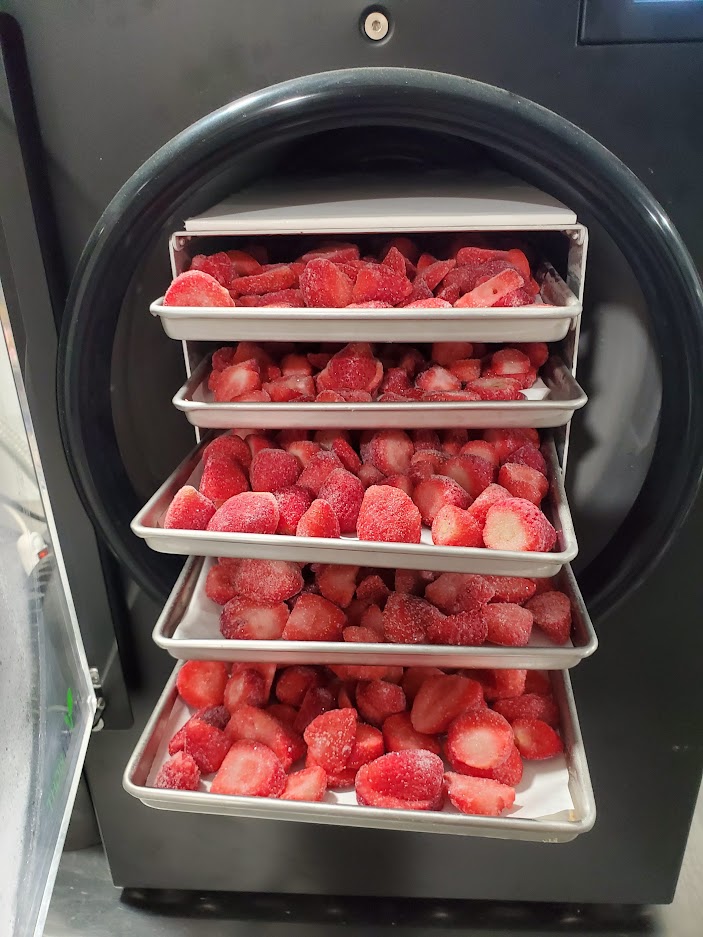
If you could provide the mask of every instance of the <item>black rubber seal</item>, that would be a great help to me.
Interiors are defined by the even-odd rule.
[[[489,148],[511,159],[528,177],[581,214],[589,213],[611,236],[636,274],[647,302],[662,369],[663,388],[659,434],[648,476],[630,513],[601,554],[580,577],[595,616],[616,604],[643,581],[681,526],[695,498],[703,466],[703,291],[687,250],[660,205],[636,177],[613,154],[565,119],[512,93],[468,79],[438,73],[396,68],[362,68],[313,75],[274,86],[239,100],[203,118],[165,145],[126,183],[104,212],[81,257],[68,299],[59,349],[58,394],[63,439],[77,486],[89,514],[114,553],[147,592],[161,600],[172,582],[173,568],[130,533],[129,522],[139,505],[121,462],[111,414],[109,362],[118,317],[131,272],[166,221],[198,189],[217,178],[223,166],[265,141],[284,141],[330,129],[369,125],[408,127],[451,134]]]

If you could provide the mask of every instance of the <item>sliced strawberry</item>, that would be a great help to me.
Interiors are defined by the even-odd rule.
[[[520,783],[523,773],[523,759],[514,744],[510,754],[505,761],[491,769],[481,769],[472,767],[447,757],[453,771],[476,778],[486,778],[514,788]]]
[[[483,609],[469,612],[462,612],[437,619],[433,622],[428,630],[428,638],[430,643],[442,645],[465,646],[481,646],[488,639],[488,626]]]
[[[549,349],[545,342],[527,342],[525,343],[513,343],[512,347],[516,348],[522,352],[529,358],[531,366],[538,369],[544,365],[548,359],[549,355]]]
[[[418,273],[418,278],[421,277],[424,282],[430,290],[435,290],[448,274],[456,265],[456,261],[452,259],[444,260],[435,261]]]
[[[528,443],[516,450],[505,458],[504,464],[514,463],[528,466],[544,475],[547,475],[547,469],[546,462],[539,449],[530,443]]]
[[[420,255],[420,251],[417,245],[411,238],[404,236],[396,236],[387,242],[384,248],[385,252],[393,249],[397,250],[402,256],[411,262],[411,264],[416,264]]]
[[[338,458],[345,469],[350,472],[357,475],[362,464],[359,457],[347,440],[340,438],[332,442],[331,450]]]
[[[479,359],[461,359],[454,362],[449,366],[449,371],[463,384],[467,384],[478,379],[481,375],[481,363]]]
[[[490,701],[520,696],[524,692],[527,671],[518,669],[494,669],[488,670],[474,671],[472,675],[482,683],[485,700]]]
[[[555,643],[562,645],[568,641],[571,633],[572,616],[570,599],[563,593],[556,591],[550,591],[533,597],[525,604],[525,608],[534,616],[534,623]]]
[[[345,469],[340,468],[332,471],[320,488],[318,497],[329,504],[336,516],[341,533],[354,533],[365,490],[363,484],[358,477]]]
[[[356,588],[356,594],[357,598],[370,601],[380,608],[382,607],[390,594],[390,591],[383,580],[379,575],[374,574],[363,577]]]
[[[321,596],[310,594],[304,594],[299,597],[289,617],[282,636],[284,640],[312,641],[339,641],[342,637],[342,631],[346,622],[344,612],[331,602]]]
[[[356,585],[356,578],[359,570],[358,566],[331,564],[320,564],[316,569],[316,581],[322,596],[340,608],[348,607],[354,596]]]
[[[503,502],[511,497],[510,493],[500,485],[494,484],[490,484],[476,499],[467,510],[478,522],[482,530],[483,529],[488,511],[495,504]]]
[[[499,465],[498,457],[492,444],[485,440],[478,439],[474,440],[470,440],[462,446],[459,455],[468,455],[483,459],[495,469],[497,469]]]
[[[463,713],[484,708],[484,699],[482,687],[476,680],[460,675],[443,675],[425,678],[414,700],[411,711],[412,726],[418,731],[428,734],[436,734],[444,732],[456,717]]]
[[[478,395],[481,400],[490,401],[506,401],[523,399],[521,382],[511,377],[492,377],[488,376],[472,381],[467,385],[468,389]]]
[[[415,595],[422,595],[426,585],[433,580],[435,575],[432,571],[427,571],[404,569],[396,569],[394,575],[394,591],[401,593],[407,593]]]
[[[309,461],[296,482],[299,486],[310,490],[314,496],[318,496],[320,490],[330,474],[336,469],[344,468],[341,461],[333,451],[324,450],[315,453]]]
[[[318,716],[322,713],[336,708],[336,701],[331,691],[325,687],[311,686],[306,693],[295,721],[294,728],[296,732],[303,733],[306,727]]]
[[[190,485],[186,485],[179,490],[172,500],[164,516],[163,525],[164,529],[176,529],[205,530],[216,511],[215,505],[207,498]]]
[[[531,363],[528,356],[516,348],[503,348],[495,352],[491,355],[487,370],[492,376],[514,376],[528,373],[531,367]]]
[[[377,264],[368,264],[359,270],[356,281],[353,286],[352,298],[354,303],[360,303],[372,301],[388,302],[394,305],[399,303],[408,298],[412,292],[412,285],[405,274],[397,273],[389,267]]]
[[[277,720],[273,715],[266,711],[243,703],[233,711],[224,733],[234,742],[244,739],[262,743],[272,750],[286,770],[304,754],[304,746],[301,737]]]
[[[291,265],[272,265],[261,272],[250,276],[241,276],[232,282],[231,291],[239,296],[250,295],[259,295],[288,289],[297,285],[298,278]]]
[[[165,762],[155,778],[153,786],[160,789],[185,790],[197,790],[200,782],[200,771],[192,756],[184,752],[179,751]]]
[[[338,538],[340,534],[339,522],[333,509],[326,500],[316,499],[302,516],[296,528],[296,536],[303,537],[328,538]]]
[[[469,342],[434,342],[431,348],[431,360],[437,364],[448,368],[454,363],[462,359],[468,359],[472,357],[473,351],[473,345]]]
[[[406,707],[405,695],[400,686],[381,680],[374,680],[367,682],[360,682],[356,691],[356,702],[360,715],[368,722],[377,726],[382,725],[387,716],[404,711]]]
[[[365,490],[357,522],[357,534],[359,539],[381,542],[398,542],[419,543],[421,538],[421,517],[419,511],[409,496],[401,489],[383,485],[372,485]]]
[[[163,306],[199,307],[233,307],[235,304],[228,291],[213,277],[207,273],[192,269],[181,274],[174,279],[165,294],[163,302]]]
[[[225,663],[217,661],[209,661],[191,660],[184,663],[178,673],[177,680],[177,688],[179,694],[186,704],[197,709],[223,705],[224,693],[228,678],[228,669]]]
[[[380,635],[376,630],[369,627],[359,626],[349,626],[344,629],[343,638],[344,642],[357,643],[381,643],[385,640],[381,631]]]
[[[355,784],[358,803],[367,806],[396,809],[433,810],[441,808],[443,798],[443,764],[441,758],[427,750],[406,750],[390,753],[362,766],[356,775]]]
[[[532,614],[527,609],[515,604],[494,602],[485,607],[484,616],[488,630],[487,641],[503,646],[511,646],[520,647],[528,644],[532,628],[533,621]]]
[[[217,771],[229,749],[230,742],[225,732],[200,720],[191,719],[185,726],[185,740],[184,751],[192,757],[202,773],[207,774]]]
[[[408,701],[412,702],[415,698],[425,680],[431,677],[444,676],[443,672],[439,668],[433,667],[409,667],[404,670],[401,682],[401,685]]]
[[[357,723],[354,741],[349,759],[346,767],[355,773],[362,765],[370,762],[383,755],[385,751],[383,735],[379,729],[364,723]]]
[[[236,279],[237,274],[227,253],[223,252],[220,252],[207,256],[201,254],[194,256],[191,261],[189,270],[198,270],[208,274],[216,279],[225,289],[229,289],[233,279]]]
[[[321,678],[318,670],[314,667],[301,665],[294,665],[285,668],[280,674],[276,684],[275,694],[277,699],[281,702],[296,708],[301,706],[306,694],[310,688],[320,686]]]
[[[233,712],[238,706],[245,704],[258,707],[262,706],[268,701],[268,694],[263,675],[255,669],[243,668],[232,673],[224,690],[224,705],[229,713]]]
[[[239,276],[251,276],[260,273],[262,269],[261,263],[250,254],[241,250],[230,250],[226,252],[231,264],[235,271]]]
[[[512,429],[489,429],[484,431],[484,439],[492,444],[501,463],[507,460],[509,455],[526,444],[530,444],[534,446],[539,446],[539,435],[536,430],[524,428],[514,428]]]
[[[517,718],[512,725],[516,745],[522,757],[528,760],[544,760],[555,756],[563,751],[563,745],[559,736],[551,726],[539,719]]]
[[[218,729],[223,730],[229,721],[230,715],[225,706],[213,706],[200,709],[174,734],[169,743],[168,750],[170,756],[185,749],[186,733],[186,729],[191,721],[196,720],[203,722]]]
[[[327,711],[314,718],[304,731],[304,738],[310,755],[315,763],[331,773],[340,771],[346,766],[351,754],[355,738],[357,723],[356,710],[349,708]]]
[[[481,609],[495,597],[495,590],[489,578],[472,574],[465,574],[457,598],[458,610],[468,612]]]
[[[283,792],[286,782],[285,771],[282,764],[273,751],[264,744],[254,741],[243,739],[232,745],[211,785],[211,793],[244,796],[278,797]]]
[[[305,263],[312,260],[320,258],[324,258],[335,263],[350,263],[359,260],[359,250],[358,246],[352,243],[331,241],[325,245],[321,245],[318,249],[312,250],[302,255],[301,260]]]
[[[510,498],[492,505],[487,512],[483,532],[484,545],[490,549],[516,551],[531,551],[544,552],[553,549],[556,542],[556,531],[538,507],[524,499]]]
[[[535,580],[525,578],[504,576],[489,576],[484,577],[486,582],[490,584],[494,592],[493,599],[497,602],[523,604],[535,594],[536,589]]]
[[[273,492],[279,511],[279,519],[276,534],[295,535],[298,523],[303,515],[312,503],[312,496],[307,489],[296,485]]]
[[[434,736],[418,732],[414,729],[411,720],[410,714],[406,712],[400,712],[389,716],[383,721],[383,739],[386,751],[424,750],[429,751],[437,755],[441,755],[441,746]]]
[[[461,381],[450,371],[438,365],[434,365],[421,373],[416,379],[415,386],[421,389],[425,392],[438,392],[459,390],[461,387]]]
[[[384,480],[384,475],[374,466],[367,464],[366,465],[362,465],[358,472],[358,476],[366,490],[367,488],[381,484]]]
[[[228,571],[217,564],[209,569],[206,579],[205,590],[207,597],[219,605],[223,605],[232,598],[235,594],[230,575]]]
[[[555,728],[559,726],[559,710],[552,696],[533,693],[525,693],[518,697],[495,701],[493,708],[512,723],[519,719],[538,719]]]
[[[240,464],[228,455],[214,453],[209,456],[205,462],[199,487],[200,493],[214,504],[218,508],[231,497],[249,490],[249,484],[245,471]]]
[[[545,476],[537,470],[527,465],[507,462],[501,466],[498,477],[498,482],[516,498],[522,498],[531,502],[538,506],[549,491],[549,483]]]
[[[454,480],[445,476],[437,475],[431,475],[430,477],[422,481],[415,487],[412,498],[418,509],[423,522],[429,526],[431,526],[440,509],[447,504],[464,509],[468,507],[471,502],[470,495]]]
[[[459,596],[465,583],[465,574],[455,573],[441,573],[436,579],[428,584],[425,589],[425,598],[446,614],[450,614],[460,611]]]
[[[322,801],[327,787],[327,774],[321,766],[313,765],[288,775],[284,789],[280,796],[281,800],[309,802],[317,802]]]
[[[432,540],[434,544],[440,545],[475,548],[483,546],[483,540],[480,526],[477,520],[465,510],[450,504],[445,504],[438,512],[433,520],[431,528]]]
[[[432,622],[442,614],[426,600],[410,594],[393,592],[387,600],[383,614],[384,637],[390,642],[408,644],[419,644],[426,643],[428,630]]]
[[[489,709],[485,708],[463,713],[455,718],[447,730],[446,746],[448,757],[471,767],[483,769],[491,769],[505,761],[510,754],[514,740],[513,731],[507,720],[499,714]]]
[[[232,581],[238,594],[262,605],[273,605],[291,598],[303,588],[303,579],[298,564],[285,561],[275,560],[242,559],[232,574]]]
[[[330,390],[339,391],[365,391],[373,395],[381,384],[383,377],[383,367],[380,361],[373,358],[344,354],[344,350],[331,358],[326,368],[317,375],[317,385],[318,391]]]
[[[288,607],[282,602],[270,605],[263,605],[254,600],[238,595],[226,603],[220,616],[220,631],[227,640],[276,640],[281,638],[289,616]]]
[[[304,402],[303,398],[314,397],[316,392],[315,384],[312,377],[298,374],[278,377],[264,384],[263,388],[273,402],[288,402],[293,401]]]
[[[403,430],[387,429],[374,432],[367,443],[362,442],[361,449],[362,460],[373,465],[386,475],[398,473],[404,474],[408,472],[414,452],[414,446],[409,436]]]
[[[444,776],[448,798],[460,812],[471,815],[490,816],[499,816],[514,803],[515,793],[513,788],[497,781],[485,778],[472,777],[448,771]]]
[[[525,281],[522,275],[513,268],[509,267],[490,277],[459,298],[454,304],[455,307],[488,307],[492,306],[505,295],[523,286]]]
[[[279,511],[277,502],[273,494],[266,492],[253,492],[245,491],[229,498],[219,507],[209,522],[207,528],[210,531],[230,533],[247,533],[272,534],[276,531],[279,520]]]
[[[443,473],[450,477],[463,487],[473,501],[493,482],[494,468],[489,462],[479,456],[461,453],[447,459],[443,468]]]

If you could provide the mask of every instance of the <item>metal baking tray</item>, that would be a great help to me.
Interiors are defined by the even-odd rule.
[[[526,801],[546,784],[555,790],[560,803],[569,806],[545,816],[524,817],[525,809],[513,808],[513,814],[495,818],[463,815],[449,805],[441,811],[396,810],[359,806],[353,791],[327,792],[325,800],[319,803],[293,802],[270,798],[242,797],[210,794],[204,782],[201,790],[191,792],[153,788],[149,785],[166,756],[169,738],[191,713],[178,697],[175,683],[180,663],[174,671],[128,763],[123,778],[123,789],[146,805],[156,808],[190,813],[400,830],[543,842],[566,842],[591,829],[595,821],[596,810],[582,738],[568,674],[560,671],[552,671],[553,692],[560,709],[565,755],[545,762],[526,762],[523,779],[517,790],[516,802]]]
[[[221,607],[205,595],[205,580],[213,561],[209,558],[191,557],[187,561],[153,630],[153,641],[177,659],[268,662],[292,664],[365,664],[480,668],[565,669],[573,667],[596,650],[598,641],[570,565],[565,565],[557,576],[559,589],[570,596],[572,607],[572,635],[568,645],[556,646],[536,628],[526,647],[502,647],[494,645],[467,647],[373,643],[271,640],[229,640],[222,637],[219,627]]]
[[[131,521],[131,530],[155,551],[184,555],[241,557],[382,567],[481,573],[510,576],[551,577],[576,557],[578,548],[555,449],[552,441],[542,446],[547,463],[550,491],[543,506],[545,513],[556,529],[558,550],[554,552],[522,552],[433,545],[429,528],[423,528],[422,542],[417,544],[364,541],[348,535],[335,539],[288,536],[167,529],[159,525],[175,493],[185,484],[198,486],[202,470],[200,456],[206,440],[193,450]]]
[[[548,361],[535,385],[524,392],[528,399],[516,401],[402,402],[346,403],[224,403],[216,402],[207,387],[207,378],[210,372],[210,355],[195,370],[173,398],[174,406],[185,413],[190,423],[201,428],[229,429],[234,427],[263,429],[284,428],[400,428],[409,429],[430,426],[437,428],[505,428],[522,427],[549,428],[565,425],[572,417],[574,412],[585,405],[588,398],[561,359],[553,358]]]
[[[582,310],[582,304],[550,264],[545,264],[537,273],[543,303],[521,307],[440,309],[404,308],[378,309],[240,307],[190,307],[164,306],[162,296],[151,304],[150,312],[160,318],[166,334],[173,339],[230,342],[239,340],[270,341],[274,336],[277,341],[319,341],[321,334],[328,341],[397,341],[400,334],[404,342],[423,342],[441,337],[443,341],[462,340],[493,342],[557,341],[563,339],[574,325]]]

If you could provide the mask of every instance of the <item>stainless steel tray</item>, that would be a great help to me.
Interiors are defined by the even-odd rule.
[[[431,425],[435,428],[501,428],[524,427],[545,428],[563,426],[570,420],[574,412],[586,404],[588,398],[561,359],[553,358],[543,367],[542,379],[525,392],[528,399],[517,401],[498,401],[349,403],[216,403],[207,386],[207,378],[210,372],[210,355],[195,370],[173,398],[174,406],[185,413],[191,424],[201,428],[229,429],[234,427],[263,429],[282,428],[398,428],[411,429]]]
[[[208,558],[191,557],[187,561],[155,626],[153,636],[155,643],[166,650],[176,659],[271,662],[284,664],[366,664],[482,668],[565,669],[573,667],[596,650],[598,641],[570,565],[565,565],[558,575],[559,588],[570,596],[572,606],[572,636],[568,645],[556,646],[535,629],[529,644],[522,648],[494,646],[467,647],[373,643],[271,640],[228,640],[222,637],[219,627],[220,607],[205,595],[205,579],[213,562]]]
[[[131,530],[155,551],[185,555],[245,557],[397,568],[421,569],[514,576],[547,577],[554,575],[577,555],[578,548],[554,446],[551,442],[542,447],[547,460],[550,491],[543,509],[556,529],[558,552],[521,552],[433,545],[429,528],[423,528],[421,544],[381,543],[359,540],[355,535],[332,539],[289,536],[165,529],[159,525],[175,493],[185,484],[198,485],[201,473],[200,456],[204,443],[194,449],[131,521]]]
[[[276,799],[214,795],[203,789],[193,792],[156,789],[148,786],[165,756],[169,739],[190,713],[179,698],[176,689],[177,665],[127,765],[123,779],[124,790],[153,808],[203,814],[318,823],[349,826],[464,835],[542,842],[567,842],[592,828],[597,814],[573,696],[568,675],[560,671],[552,672],[553,691],[560,710],[565,756],[544,762],[527,762],[523,779],[517,790],[516,802],[529,798],[529,792],[546,781],[554,788],[560,786],[560,802],[570,802],[569,807],[547,816],[532,817],[510,815],[494,818],[463,815],[450,806],[441,811],[423,812],[362,807],[355,802],[354,792],[328,792],[325,801],[318,803],[289,802]],[[513,813],[526,813],[514,808]]]

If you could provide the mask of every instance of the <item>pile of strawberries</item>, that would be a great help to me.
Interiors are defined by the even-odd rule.
[[[559,731],[559,715],[547,675],[538,671],[490,670],[449,673],[430,667],[289,666],[278,668],[274,665],[187,661],[178,673],[177,686],[181,699],[195,712],[170,740],[169,757],[154,781],[155,788],[199,790],[203,776],[211,776],[210,791],[215,794],[277,798],[293,801],[322,801],[327,791],[354,787],[358,804],[389,809],[441,810],[447,799],[459,812],[496,817],[512,806],[523,771],[523,760],[549,759],[564,750]]]
[[[440,545],[516,551],[550,552],[558,540],[555,529],[539,507],[550,487],[536,429],[496,429],[470,434],[464,429],[443,431],[386,429],[353,434],[344,430],[282,430],[273,437],[252,431],[233,431],[215,438],[203,450],[199,491],[187,484],[176,493],[162,521],[165,528],[332,538],[349,533],[368,541],[420,543],[423,524],[431,529],[432,543]]]
[[[223,347],[214,352],[207,385],[217,402],[366,402],[515,400],[524,399],[523,391],[536,382],[538,370],[547,360],[549,353],[546,343],[534,342],[496,346],[467,342],[438,342],[425,349],[399,344],[374,345],[357,341],[346,345],[327,343],[312,351],[291,343],[267,343],[266,349],[247,340],[234,347]]]
[[[164,297],[164,305],[178,306],[361,308],[421,307],[426,308],[517,307],[536,303],[540,288],[533,277],[530,263],[525,253],[517,248],[502,250],[480,245],[478,237],[463,235],[435,248],[445,259],[421,250],[409,237],[396,237],[362,256],[359,244],[330,241],[319,244],[290,263],[269,263],[268,249],[262,245],[250,245],[247,250],[233,250],[192,257],[190,269],[175,278]]]
[[[535,625],[557,645],[566,644],[571,634],[572,611],[569,596],[555,589],[551,580],[407,570],[382,570],[348,565],[314,564],[307,566],[284,561],[223,558],[208,570],[205,589],[207,596],[222,607],[219,627],[224,638],[238,640],[287,640],[480,646],[487,642],[501,646],[521,647],[527,645]]]

